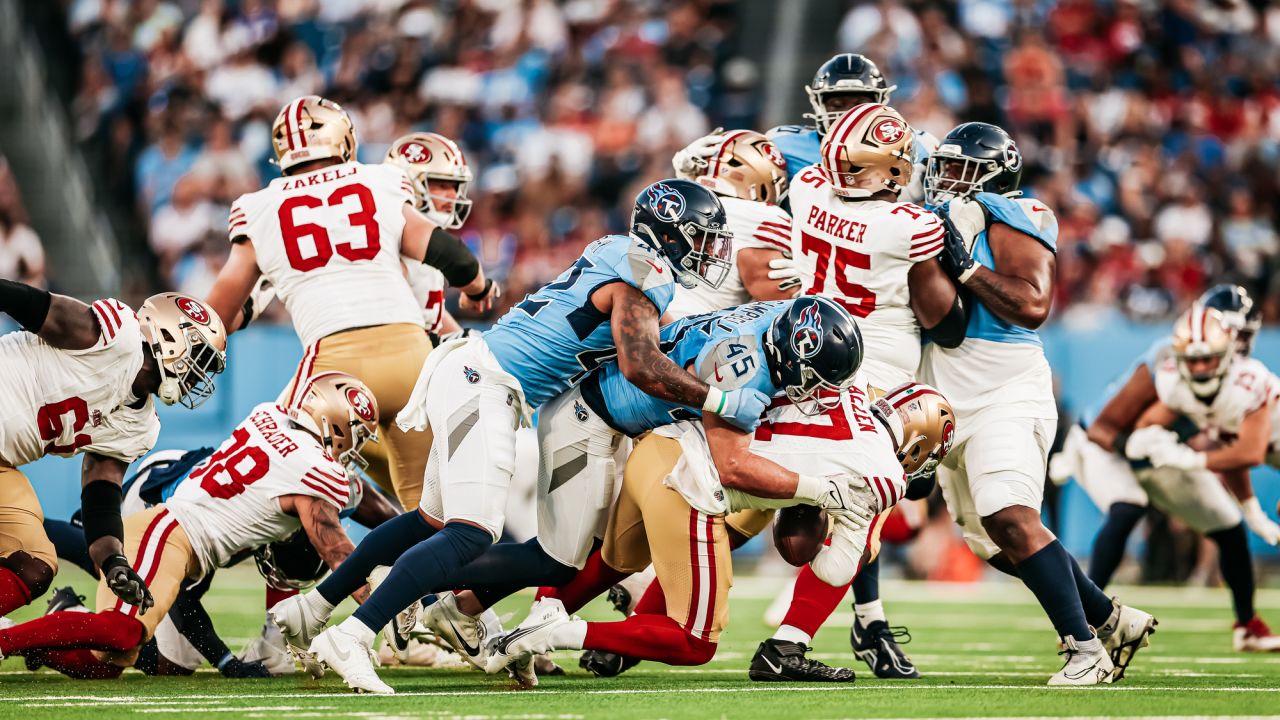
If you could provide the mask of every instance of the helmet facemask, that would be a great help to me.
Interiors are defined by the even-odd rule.
[[[187,349],[185,354],[175,360],[159,362],[162,380],[157,394],[164,403],[169,405],[180,404],[190,410],[200,406],[212,396],[215,390],[214,376],[225,369],[225,354],[208,345],[195,327],[188,324],[182,328],[182,337]],[[158,329],[159,335],[168,336],[168,330]],[[153,348],[153,352],[158,352],[158,346]]]
[[[924,183],[926,203],[935,206],[940,206],[953,199],[971,197],[983,191],[985,184],[999,175],[1002,169],[995,160],[982,160],[969,157],[943,147],[931,154],[927,162]]]
[[[156,363],[160,381],[155,393],[165,405],[179,404],[193,410],[208,400],[215,391],[214,376],[224,371],[226,366],[226,335],[221,321],[211,309],[195,299],[176,293],[161,293],[146,300],[138,313],[139,325],[148,348]]]
[[[1193,305],[1175,324],[1173,345],[1177,368],[1181,377],[1199,398],[1213,397],[1220,390],[1222,382],[1229,370],[1237,349],[1237,331],[1222,312],[1199,305]]]
[[[692,288],[700,283],[712,289],[718,289],[728,277],[732,268],[732,232],[725,228],[716,228],[705,226],[692,222],[685,222],[677,226],[690,249],[679,261],[678,278],[680,284],[686,288]]]

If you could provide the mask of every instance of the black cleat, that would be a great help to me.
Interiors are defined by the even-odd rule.
[[[587,650],[582,653],[579,662],[580,667],[590,672],[597,677],[615,677],[630,669],[639,663],[639,659],[601,651]]]
[[[629,615],[632,607],[632,597],[630,591],[621,584],[615,584],[607,591],[607,599],[616,610],[625,616]]]
[[[877,620],[864,627],[856,617],[850,632],[851,645],[857,657],[866,662],[877,678],[885,679],[915,679],[920,677],[920,673],[900,646],[911,641],[911,635],[905,627],[891,627],[884,621]]]
[[[855,681],[855,672],[848,668],[829,666],[819,661],[807,659],[804,655],[809,649],[805,644],[769,639],[760,644],[754,656],[748,673],[751,680],[763,682],[817,682],[850,683]]]
[[[50,615],[57,612],[72,610],[88,611],[84,604],[85,597],[76,593],[73,587],[67,586],[54,591],[48,602],[47,606],[46,615]]]

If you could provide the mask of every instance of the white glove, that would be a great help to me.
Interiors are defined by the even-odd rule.
[[[1174,468],[1187,471],[1200,470],[1205,469],[1206,457],[1204,453],[1197,451],[1182,443],[1177,443],[1168,445],[1158,445],[1152,448],[1149,457],[1153,467],[1163,467]]]
[[[820,580],[835,587],[840,587],[849,583],[857,573],[862,555],[868,539],[868,531],[866,526],[857,527],[849,522],[847,515],[833,514],[828,511],[834,525],[830,544],[822,547],[810,563],[811,568]]]
[[[769,261],[769,270],[767,277],[771,280],[778,281],[778,289],[783,291],[798,288],[802,282],[800,271],[794,259],[787,254]]]
[[[986,217],[984,209],[978,201],[962,198],[958,198],[950,201],[947,206],[947,213],[956,229],[960,234],[967,248],[971,251],[979,234],[986,229]]]
[[[831,475],[823,477],[800,475],[794,499],[807,504],[816,505],[828,511],[829,516],[842,518],[845,523],[865,530],[874,518],[881,510],[878,499],[868,486],[863,478],[845,475]]]
[[[1158,447],[1174,445],[1179,443],[1177,435],[1165,428],[1158,426],[1150,426],[1134,431],[1130,436],[1125,445],[1125,456],[1132,460],[1142,460],[1150,458],[1154,450]]]
[[[687,146],[676,153],[672,159],[672,164],[677,176],[686,179],[692,180],[708,167],[708,159],[715,155],[723,138],[723,128],[718,127],[709,134],[695,140]]]
[[[1251,530],[1270,545],[1275,546],[1280,543],[1280,526],[1267,517],[1266,513],[1262,509],[1256,496],[1249,498],[1241,504],[1243,515],[1246,523]]]

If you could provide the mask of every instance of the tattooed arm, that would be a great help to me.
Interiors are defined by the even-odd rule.
[[[998,223],[989,227],[988,234],[996,271],[980,266],[964,285],[994,314],[1010,323],[1032,329],[1038,328],[1048,317],[1051,305],[1056,261],[1054,253],[1037,240],[1006,225]]]
[[[354,550],[354,546],[342,528],[337,509],[327,502],[310,496],[300,495],[288,495],[280,498],[281,510],[296,515],[313,546],[327,566],[332,570],[345,560]],[[351,596],[360,604],[367,598],[369,591],[366,585]]]
[[[624,283],[615,282],[596,291],[592,297],[593,304],[610,318],[614,340],[618,351],[619,368],[626,379],[648,394],[661,399],[695,407],[703,406],[708,394],[708,385],[675,364],[661,351],[659,337],[660,315],[655,305],[637,289]]]

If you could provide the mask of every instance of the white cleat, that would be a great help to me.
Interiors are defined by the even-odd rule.
[[[318,661],[331,669],[343,679],[349,688],[358,693],[387,694],[394,694],[395,690],[386,684],[378,677],[374,668],[374,654],[371,646],[338,625],[326,630],[316,637],[309,649],[309,653]]]
[[[1048,686],[1087,686],[1112,683],[1115,667],[1102,643],[1097,637],[1081,642],[1070,636],[1062,638],[1064,649],[1062,653],[1068,658],[1062,669],[1048,680]]]
[[[538,686],[538,677],[536,671],[536,658],[541,656],[526,654],[516,659],[507,669],[509,675],[520,687],[528,689]]]
[[[328,613],[320,615],[307,599],[314,590],[308,593],[299,594],[281,601],[268,610],[268,617],[280,631],[289,646],[296,649],[306,650],[324,628],[329,618]]]
[[[421,615],[422,607],[420,600],[415,600],[409,607],[394,616],[382,632],[385,643],[383,650],[390,646],[392,655],[399,663],[408,664],[408,660],[412,635]],[[390,567],[378,566],[369,575],[370,590],[375,591],[386,579],[390,571]],[[380,650],[379,659],[385,654]]]
[[[532,655],[549,653],[557,649],[551,642],[554,631],[571,622],[560,600],[545,598],[534,605],[529,616],[513,630],[494,639],[491,643],[486,671],[491,674],[496,673],[515,663],[532,662]]]
[[[1097,635],[1111,659],[1114,667],[1112,681],[1118,681],[1122,679],[1129,664],[1138,650],[1149,646],[1149,636],[1155,633],[1158,622],[1154,616],[1138,609],[1123,605],[1113,599],[1113,612],[1106,622],[1097,629]]]
[[[1233,629],[1233,649],[1237,652],[1280,652],[1280,636],[1273,635],[1266,623],[1260,617],[1256,616],[1245,624],[1236,624]]]
[[[437,601],[423,611],[421,621],[424,626],[445,641],[459,656],[478,669],[484,670],[486,666],[486,639],[489,637],[487,623],[482,621],[485,615],[477,619],[458,610],[456,596],[451,592],[437,594]]]
[[[259,636],[246,646],[239,655],[239,659],[244,662],[261,662],[273,676],[293,674],[297,670],[294,656],[290,654],[287,644],[279,628],[268,619]]]

